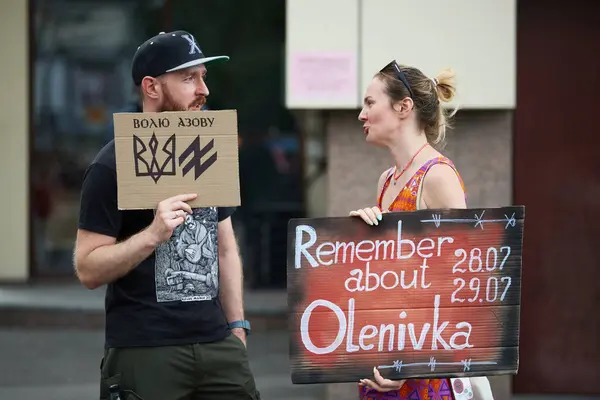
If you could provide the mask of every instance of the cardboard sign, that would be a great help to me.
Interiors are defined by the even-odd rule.
[[[161,200],[180,194],[198,193],[197,199],[188,203],[193,207],[220,206],[240,206],[237,114],[235,110],[218,111],[143,113],[114,113],[114,120],[118,190],[118,208],[122,210],[127,209],[154,209]]]
[[[491,209],[433,210],[384,214],[379,226],[370,226],[357,217],[294,219],[289,224],[287,269],[290,338],[291,374],[293,383],[355,382],[373,376],[373,367],[377,367],[383,376],[390,379],[476,376],[516,373],[518,366],[519,324],[524,206]]]

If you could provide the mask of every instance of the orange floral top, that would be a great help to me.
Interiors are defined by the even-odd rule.
[[[360,400],[455,400],[450,379],[409,379],[404,384],[401,389],[382,393],[378,392],[374,389],[363,387],[359,387]],[[463,181],[451,160],[443,156],[439,156],[428,161],[420,167],[418,171],[412,176],[396,197],[389,207],[387,211],[391,212],[408,211],[416,211],[419,198],[419,192],[422,181],[428,171],[433,165],[440,164],[447,164],[455,170],[460,181],[462,188],[466,193]],[[382,202],[383,196],[389,185],[393,176],[394,168],[392,167],[387,172],[387,176],[377,202],[378,207],[382,210]]]
[[[454,169],[459,179],[466,197],[465,185],[456,168],[450,159],[442,156],[439,156],[428,161],[420,167],[418,171],[409,180],[388,208],[388,212],[413,211],[417,210],[417,204],[419,197],[419,191],[422,181],[426,174],[433,165],[440,164],[445,164]],[[382,210],[382,199],[391,181],[394,171],[393,167],[387,171],[387,176],[377,202],[378,207]]]

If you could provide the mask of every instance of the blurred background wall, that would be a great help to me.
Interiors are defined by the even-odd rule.
[[[2,62],[2,68],[0,72],[0,87],[2,91],[0,110],[0,185],[1,189],[0,202],[3,225],[0,243],[0,280],[20,281],[27,280],[29,276],[30,256],[29,228],[28,223],[30,219],[29,198],[30,183],[28,178],[30,162],[30,139],[29,135],[30,117],[29,89],[31,84],[30,72],[28,15],[29,9],[27,2],[20,0],[7,0],[0,5],[0,51]]]

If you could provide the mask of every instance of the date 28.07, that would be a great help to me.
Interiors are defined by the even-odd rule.
[[[473,273],[482,272],[492,272],[496,270],[502,271],[511,252],[510,246],[502,246],[499,250],[494,247],[489,247],[484,256],[480,248],[475,247],[471,249],[469,253],[464,249],[457,249],[454,255],[460,259],[453,265],[452,273],[466,273],[467,269],[459,267],[466,263],[468,259],[468,271]],[[496,300],[503,301],[511,284],[512,280],[510,276],[505,276],[500,278],[493,276],[489,276],[486,283],[484,277],[485,293],[479,293],[482,292],[482,283],[480,277],[474,277],[469,280],[469,288],[473,297],[459,298],[459,292],[466,286],[466,280],[462,278],[455,278],[453,283],[456,288],[452,294],[451,299],[451,303],[468,301],[469,302],[495,302]]]

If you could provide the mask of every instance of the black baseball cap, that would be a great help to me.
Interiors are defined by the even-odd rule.
[[[132,65],[132,77],[136,86],[139,86],[145,76],[157,77],[166,73],[183,69],[202,64],[207,64],[213,62],[222,62],[230,60],[228,56],[216,56],[206,57],[201,50],[192,34],[182,30],[170,32],[161,32],[157,35],[149,39],[140,46],[138,48],[134,55]]]

